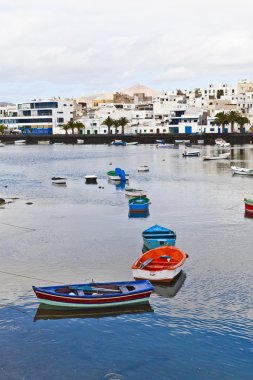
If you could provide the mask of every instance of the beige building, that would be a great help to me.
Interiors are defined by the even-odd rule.
[[[245,79],[244,80],[240,80],[237,85],[237,90],[238,94],[244,94],[248,92],[253,92],[253,82],[249,80]]]

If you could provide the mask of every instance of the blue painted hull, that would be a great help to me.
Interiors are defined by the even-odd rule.
[[[148,211],[149,209],[149,204],[147,203],[145,204],[129,204],[129,212],[132,213],[136,213],[141,212],[143,213]]]
[[[147,239],[143,238],[143,240],[145,247],[149,249],[149,250],[163,246],[175,246],[176,239]]]

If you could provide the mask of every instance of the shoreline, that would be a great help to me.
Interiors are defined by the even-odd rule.
[[[215,145],[215,138],[222,138],[231,144],[253,144],[253,133],[241,134],[236,133],[230,134],[226,133],[222,134],[215,133],[195,134],[168,134],[148,134],[126,135],[116,134],[118,135],[102,135],[72,134],[42,135],[1,135],[0,140],[4,143],[8,144],[14,143],[15,140],[20,140],[25,139],[28,144],[38,144],[38,141],[50,141],[50,143],[54,143],[77,144],[78,139],[84,140],[84,144],[90,145],[91,144],[109,144],[117,138],[126,142],[137,142],[140,144],[156,144],[156,140],[164,140],[165,143],[173,143],[177,140],[189,140],[190,143],[197,144],[199,140],[203,140],[206,145]]]

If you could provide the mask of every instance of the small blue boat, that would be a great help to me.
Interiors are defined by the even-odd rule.
[[[125,142],[121,140],[114,140],[111,144],[111,145],[118,146],[126,146],[126,142]]]
[[[144,246],[149,250],[160,247],[161,246],[175,246],[176,238],[176,233],[173,231],[164,227],[157,225],[155,225],[142,232]]]
[[[149,211],[149,206],[150,200],[147,198],[143,196],[138,196],[140,197],[135,197],[129,200],[129,212],[130,214],[137,213],[147,213],[148,209]]]

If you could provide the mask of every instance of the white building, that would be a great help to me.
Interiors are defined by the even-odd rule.
[[[61,127],[69,121],[73,119],[74,104],[73,100],[57,99],[40,100],[42,99],[24,103],[19,103],[15,109],[7,109],[5,113],[0,113],[0,124],[6,125],[9,131],[17,129],[21,130],[24,132],[38,134],[52,134],[65,133]]]

